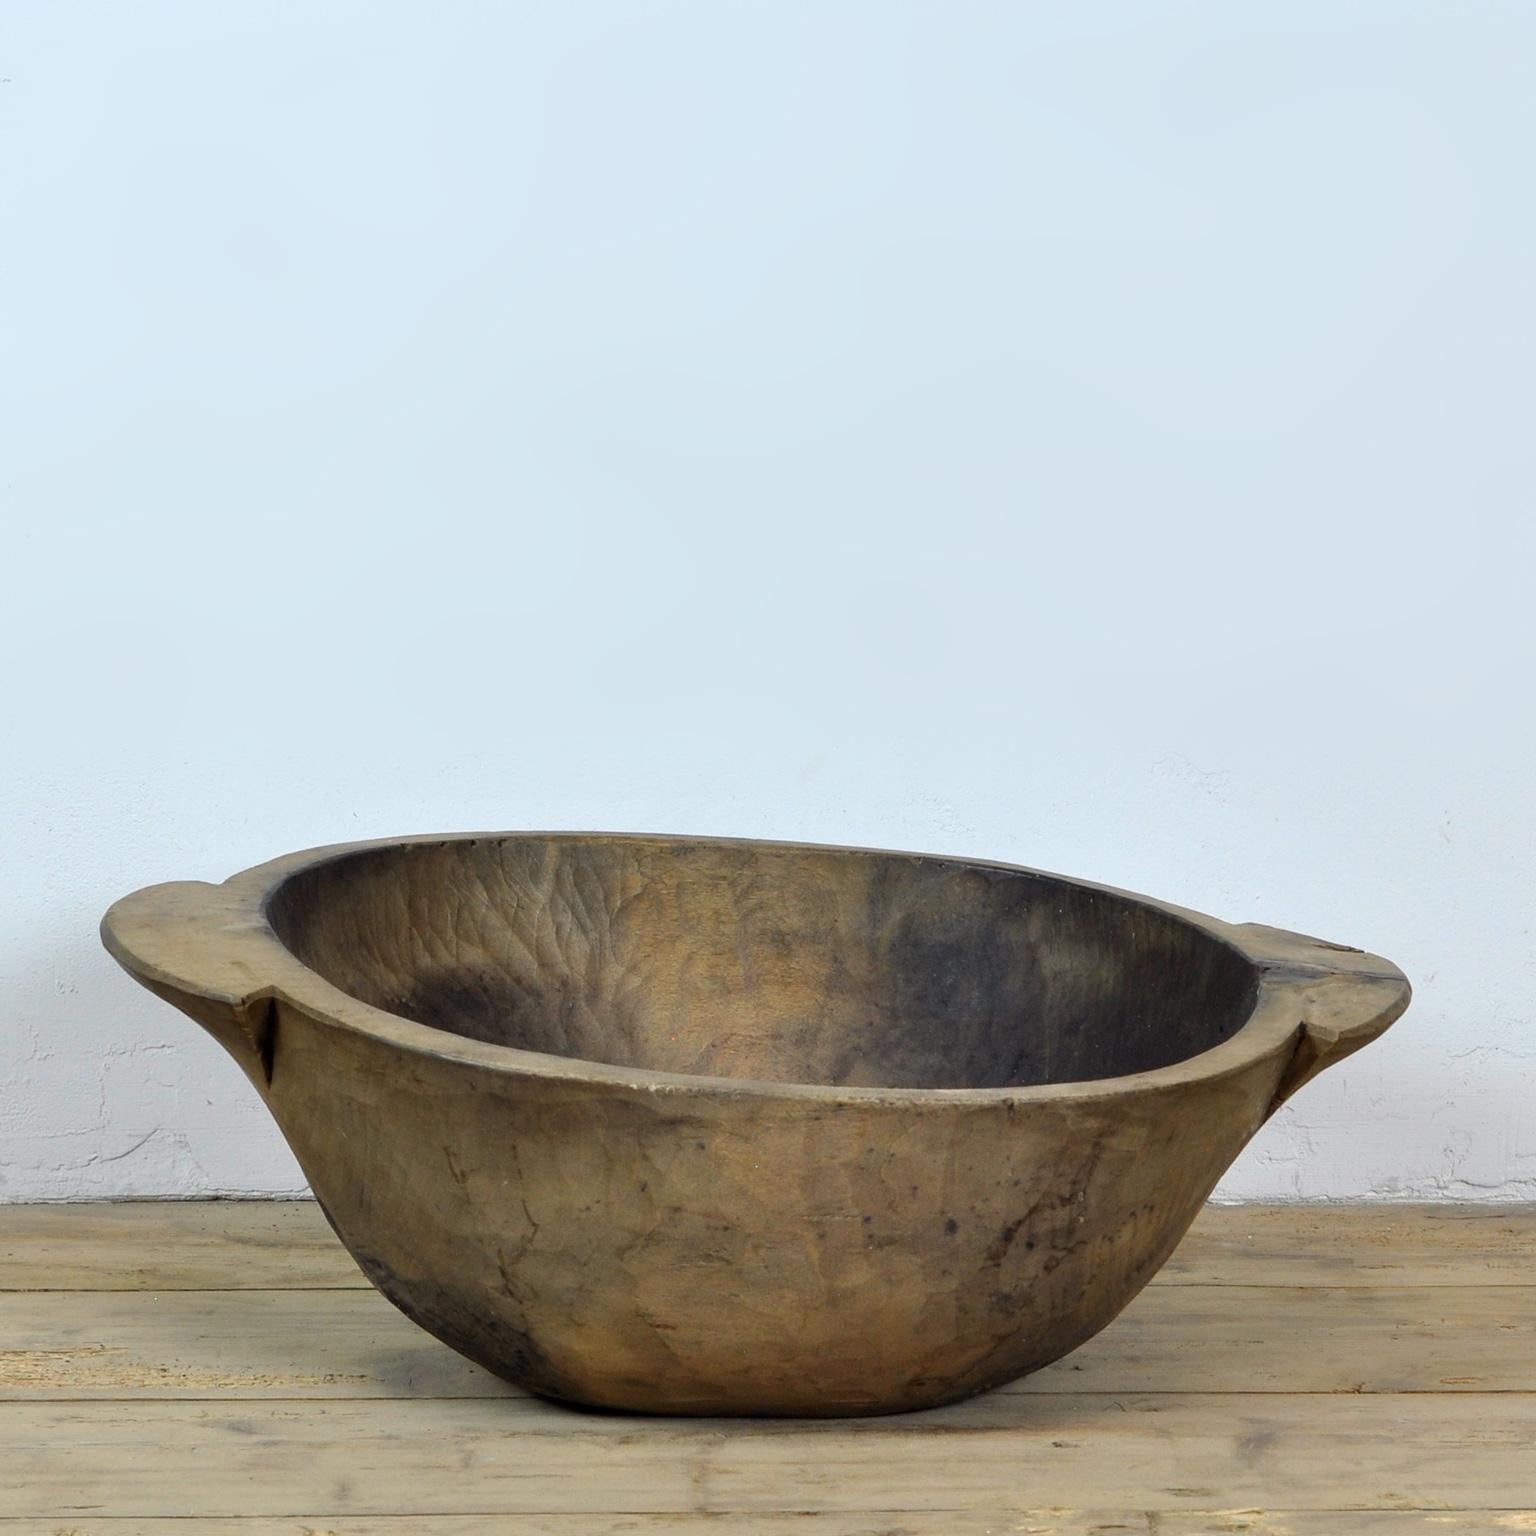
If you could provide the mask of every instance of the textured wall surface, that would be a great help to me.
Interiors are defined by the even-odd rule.
[[[114,895],[165,877],[208,878],[309,843],[436,828],[605,826],[867,843],[1015,859],[1377,949],[1409,971],[1418,1000],[1381,1043],[1303,1092],[1233,1168],[1224,1196],[1536,1199],[1536,730],[1531,721],[1536,232],[1527,195],[1536,9],[1514,4],[612,6],[70,5],[18,0],[0,46],[0,488],[7,549],[0,619],[0,1200],[295,1191],[301,1176],[240,1075],[192,1025],[117,974],[94,931]]]

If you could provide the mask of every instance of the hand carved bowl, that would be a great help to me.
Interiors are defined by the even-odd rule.
[[[1002,864],[907,854],[754,842],[585,834],[495,834],[348,845],[293,855],[214,884],[174,883],[144,889],[113,905],[102,925],[107,948],[134,977],[203,1025],[235,1056],[273,1113],[340,1237],[381,1292],[424,1328],[474,1360],[540,1394],[590,1405],[689,1414],[845,1415],[925,1408],[996,1386],[1062,1356],[1104,1327],[1167,1259],[1225,1169],[1272,1111],[1305,1080],[1381,1033],[1408,1005],[1405,977],[1381,958],[1255,924],[1231,925],[1124,892]]]

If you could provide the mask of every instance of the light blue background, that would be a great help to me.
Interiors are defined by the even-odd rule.
[[[1309,1090],[1262,1138],[1224,1187],[1229,1194],[1536,1197],[1536,826],[1532,686],[1536,7],[1518,3],[1276,4],[87,4],[10,0],[0,35],[0,481],[5,523],[5,729],[0,744],[0,1198],[291,1188],[299,1176],[238,1076],[188,1025],[119,978],[95,947],[94,922],[111,897],[155,878],[210,877],[309,842],[441,827],[592,824],[872,842],[1014,858],[1379,948],[1418,982],[1415,1009],[1381,1045]]]

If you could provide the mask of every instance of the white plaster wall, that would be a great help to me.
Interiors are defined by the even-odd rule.
[[[0,766],[0,1200],[293,1193],[301,1176],[236,1069],[187,1021],[130,984],[97,948],[96,920],[117,893],[167,877],[209,878],[313,842],[417,830],[531,826],[681,830],[891,845],[1017,859],[1381,950],[1411,973],[1418,1000],[1381,1044],[1309,1088],[1257,1141],[1222,1186],[1227,1197],[1536,1198],[1536,730],[1531,723],[1536,267],[1529,184],[1536,7],[1490,4],[929,5],[72,5],[15,0],[0,47],[0,489],[4,512]]]

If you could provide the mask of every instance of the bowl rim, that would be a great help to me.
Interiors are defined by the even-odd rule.
[[[1265,1058],[1294,1050],[1311,1023],[1305,1014],[1319,984],[1345,978],[1375,993],[1376,1034],[1407,1007],[1409,984],[1397,966],[1375,954],[1255,923],[1235,924],[1140,893],[1005,861],[854,845],[668,833],[515,830],[410,835],[319,845],[247,867],[219,884],[183,881],[145,888],[117,901],[102,920],[103,943],[139,981],[241,1011],[268,999],[294,1007],[322,1025],[354,1032],[408,1052],[514,1077],[587,1085],[604,1084],[654,1094],[809,1101],[822,1104],[1013,1105],[1106,1099],[1161,1091],[1240,1075]],[[276,933],[269,912],[284,884],[312,869],[363,853],[435,845],[551,841],[663,846],[676,844],[883,857],[1024,875],[1107,895],[1184,923],[1233,952],[1251,967],[1257,979],[1248,1016],[1226,1039],[1203,1051],[1145,1072],[1055,1083],[955,1088],[852,1086],[682,1073],[568,1057],[474,1039],[391,1012],[350,994],[305,963]],[[169,963],[144,936],[158,924],[199,941],[178,951],[183,963]],[[201,981],[184,958],[189,948],[205,954],[219,982]]]

